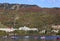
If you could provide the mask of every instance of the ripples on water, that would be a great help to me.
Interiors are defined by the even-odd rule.
[[[60,41],[60,36],[1,36],[0,39],[0,41]],[[58,38],[57,39],[57,37],[58,37]]]

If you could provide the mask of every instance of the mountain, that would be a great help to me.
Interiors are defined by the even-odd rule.
[[[32,5],[24,4],[14,4],[4,3],[0,3],[0,11],[3,10],[15,10],[24,11],[28,11],[37,12],[41,12],[52,13],[56,13],[54,12],[58,13],[59,12],[60,14],[60,8],[56,7],[52,8],[42,8],[36,5]]]
[[[11,4],[7,3],[3,3],[1,4],[0,5],[0,9],[3,10],[1,9],[5,10],[3,9],[8,10],[18,10],[27,11],[31,10],[29,11],[33,10],[31,11],[39,10],[40,7],[36,5],[32,5],[24,4]]]
[[[14,20],[15,22],[16,27],[25,26],[25,25],[31,27],[41,27],[42,26],[43,28],[43,24],[44,26],[50,24],[48,25],[53,24],[60,24],[60,8],[55,7],[53,8],[42,8],[36,5],[32,5],[24,4],[14,4],[4,3],[0,3],[0,22],[5,25],[11,27],[15,26],[14,25]],[[16,18],[17,17],[20,19],[15,20]]]
[[[0,3],[0,10],[15,10],[26,11],[30,11],[41,12],[39,11],[44,12],[49,12],[49,13],[53,11],[53,12],[57,11],[56,12],[58,11],[59,13],[60,9],[60,8],[56,7],[52,8],[42,8],[36,5],[32,5],[24,4],[14,4],[4,3]]]

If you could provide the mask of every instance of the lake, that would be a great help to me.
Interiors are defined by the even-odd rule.
[[[22,36],[14,35],[16,36],[13,35],[11,36],[0,36],[0,41],[60,41],[60,36]]]

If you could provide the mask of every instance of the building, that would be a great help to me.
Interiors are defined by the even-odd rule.
[[[10,28],[0,28],[0,31],[11,32],[15,31],[16,30],[18,29]]]
[[[39,30],[36,28],[31,28],[24,26],[25,27],[20,27],[19,30],[30,31],[28,30],[37,31]]]
[[[60,29],[60,25],[52,25],[52,28],[55,29]]]

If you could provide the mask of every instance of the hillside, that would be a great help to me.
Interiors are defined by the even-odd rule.
[[[53,8],[42,8],[36,5],[32,5],[24,4],[14,4],[4,3],[0,3],[0,22],[4,25],[5,25],[9,27],[13,27],[15,24],[15,27],[25,26],[32,27],[43,28],[45,26],[54,24],[55,25],[60,25],[60,8],[55,8],[57,7]],[[18,18],[18,19],[15,18],[19,17]]]

